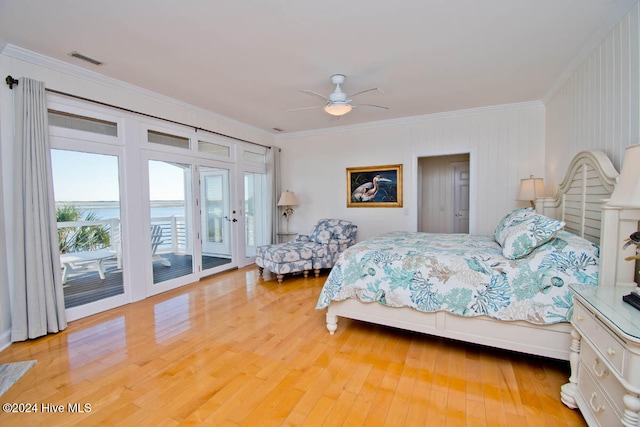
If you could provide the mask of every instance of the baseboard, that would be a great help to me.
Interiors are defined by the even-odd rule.
[[[4,350],[5,349],[11,345],[11,329],[8,329],[0,334],[0,351]]]

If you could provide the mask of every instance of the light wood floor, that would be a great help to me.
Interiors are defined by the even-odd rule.
[[[342,319],[334,337],[325,330],[324,312],[313,309],[326,274],[318,278],[286,277],[283,284],[259,278],[255,267],[225,273],[161,295],[71,323],[66,331],[26,343],[15,343],[0,353],[0,363],[35,359],[38,363],[1,398],[0,402],[64,405],[65,413],[0,414],[0,425],[79,425],[168,426],[179,425],[254,426],[258,425],[395,426],[586,426],[579,412],[561,404],[558,391],[569,375],[568,363],[485,348]],[[90,404],[90,413],[68,413],[68,404]]]

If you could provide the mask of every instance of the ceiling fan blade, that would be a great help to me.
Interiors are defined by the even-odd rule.
[[[369,104],[357,104],[357,106],[365,106],[378,108],[382,109],[386,109],[388,110],[389,108],[384,106]],[[356,106],[355,104],[354,107]]]
[[[309,90],[301,90],[301,92],[317,96],[323,99],[324,100],[329,101],[331,100],[327,97],[316,92]]]
[[[322,106],[314,106],[310,107],[305,107],[293,109],[287,110],[284,112],[290,112],[304,110],[319,108],[324,107]]]
[[[357,96],[357,95],[372,91],[378,91],[384,94],[384,92],[382,89],[378,88],[373,88],[369,89],[362,91],[356,93],[349,96],[353,97]]]

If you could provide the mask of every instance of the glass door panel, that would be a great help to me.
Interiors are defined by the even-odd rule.
[[[149,193],[150,197],[151,255],[150,262],[152,266],[154,284],[180,278],[194,273],[192,209],[193,200],[192,195],[192,165],[156,160],[149,160]]]
[[[255,250],[257,246],[268,244],[269,240],[267,233],[267,217],[266,209],[267,205],[266,200],[266,174],[262,173],[244,172],[244,196],[245,230],[245,256],[248,264],[248,259],[255,258],[256,253]]]
[[[51,154],[59,248],[65,304],[66,309],[73,309],[93,303],[96,310],[89,310],[95,312],[107,309],[98,302],[124,293],[122,255],[119,167],[118,156],[57,149],[52,149]]]
[[[237,223],[236,211],[231,209],[230,202],[230,185],[229,178],[230,174],[228,169],[205,167],[200,166],[199,178],[200,182],[201,220],[202,264],[202,270],[209,270],[232,262],[233,247],[231,226]]]

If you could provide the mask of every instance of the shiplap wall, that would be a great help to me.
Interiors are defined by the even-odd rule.
[[[542,176],[544,169],[544,109],[541,102],[534,102],[432,115],[402,120],[376,123],[363,126],[278,136],[277,143],[282,149],[282,187],[296,192],[300,203],[290,221],[291,231],[307,233],[319,218],[330,216],[349,220],[358,224],[358,241],[391,230],[415,231],[418,227],[418,158],[470,152],[471,190],[475,195],[471,194],[470,232],[491,235],[500,218],[508,211],[528,203],[516,201],[520,179],[531,175]],[[346,208],[346,168],[362,166],[404,164],[404,208]]]
[[[639,36],[640,8],[637,2],[609,34],[557,91],[549,95],[546,104],[546,133],[545,138],[546,164],[545,175],[548,192],[553,192],[562,180],[563,174],[574,155],[583,150],[599,149],[603,151],[610,157],[616,169],[620,170],[626,146],[640,143],[639,115],[640,83],[640,49]]]

